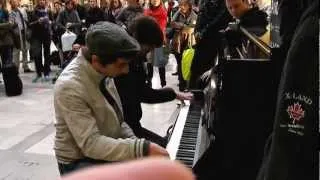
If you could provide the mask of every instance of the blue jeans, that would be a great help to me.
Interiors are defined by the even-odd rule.
[[[79,170],[83,168],[90,167],[96,165],[100,165],[108,163],[110,163],[111,162],[101,160],[97,160],[89,158],[83,158],[85,159],[81,159],[68,164],[59,163],[58,161],[58,165],[59,171],[61,176],[75,171]]]
[[[41,77],[43,72],[44,76],[48,76],[50,72],[50,58],[49,60],[50,52],[50,45],[51,41],[50,37],[45,38],[45,37],[41,39],[40,37],[39,39],[33,38],[31,41],[31,49],[34,59],[37,76],[40,77]],[[44,56],[44,65],[42,62],[42,56]],[[43,48],[43,52],[45,53],[42,53],[42,46]]]

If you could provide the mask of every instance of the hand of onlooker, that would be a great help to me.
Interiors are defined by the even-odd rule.
[[[49,21],[48,17],[40,17],[38,21],[41,23],[48,21],[47,22]]]
[[[66,23],[66,27],[67,29],[71,27],[72,25],[72,23]]]
[[[176,92],[176,99],[184,101],[182,100],[191,100],[193,98],[193,94],[189,92],[183,93],[185,92]]]
[[[173,21],[170,23],[171,28],[177,28],[177,23]]]
[[[187,40],[189,35],[188,32],[181,32],[182,36],[182,38],[183,40]]]
[[[38,20],[39,23],[42,23],[44,20],[43,16],[42,18],[41,16]]]
[[[71,173],[66,176],[62,177],[62,180],[88,180],[86,179],[95,180],[107,179],[118,180],[172,180],[194,180],[195,178],[191,170],[179,163],[168,159],[158,158],[148,158],[144,159],[127,162],[95,166],[90,168],[85,168],[74,173]]]
[[[151,142],[149,146],[149,152],[148,156],[160,156],[169,157],[169,155],[166,149],[165,149],[159,145]]]

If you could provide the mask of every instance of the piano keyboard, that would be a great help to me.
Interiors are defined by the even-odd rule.
[[[169,142],[166,149],[169,153],[171,159],[180,161],[186,165],[191,168],[193,164],[196,150],[197,139],[199,126],[200,122],[201,112],[201,108],[200,104],[195,103],[191,103],[191,104],[186,106],[181,109],[179,116],[177,120],[172,134]]]

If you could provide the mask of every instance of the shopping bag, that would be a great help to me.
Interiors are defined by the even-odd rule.
[[[166,46],[161,46],[163,47],[155,48],[153,51],[153,61],[152,61],[154,66],[159,67],[164,67],[168,64],[169,52],[169,51]]]
[[[72,32],[67,30],[61,37],[62,47],[63,52],[70,51],[72,50],[72,46],[77,37],[77,35],[76,34]]]
[[[54,41],[51,41],[50,48],[50,54],[51,56],[54,52],[58,51],[57,47],[56,46],[53,42]]]
[[[194,55],[195,49],[191,47],[192,48],[189,48],[183,51],[182,60],[182,67],[181,65],[182,71],[182,75],[184,80],[188,81],[190,80],[191,72],[191,66]]]

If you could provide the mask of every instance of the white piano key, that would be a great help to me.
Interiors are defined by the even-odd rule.
[[[182,107],[174,127],[170,140],[167,145],[166,150],[168,151],[170,158],[170,159],[175,160],[178,149],[182,135],[183,131],[190,105],[185,105],[187,106]]]

